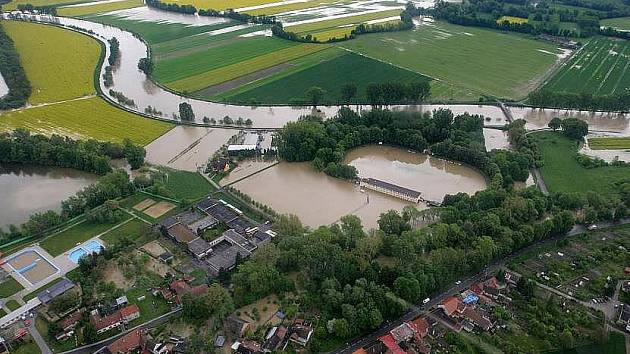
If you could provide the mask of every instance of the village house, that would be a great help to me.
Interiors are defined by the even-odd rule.
[[[467,305],[457,297],[451,296],[438,305],[438,308],[442,309],[445,315],[456,320],[463,322],[463,328],[471,332],[475,326],[477,326],[484,331],[488,331],[492,326],[492,322],[487,318],[482,315],[471,305]],[[459,327],[455,328],[459,330]]]
[[[284,341],[288,331],[286,327],[282,326],[273,326],[267,333],[265,337],[265,341],[262,347],[265,353],[270,353],[275,351]]]
[[[113,313],[104,317],[99,314],[98,310],[92,311],[90,321],[95,327],[98,334],[100,334],[128,323],[133,320],[138,318],[140,315],[140,311],[137,305],[133,304],[116,311]]]
[[[261,346],[257,342],[249,340],[238,341],[234,342],[231,348],[235,353],[246,354],[259,354],[263,353]]]
[[[291,327],[291,333],[289,339],[295,343],[302,346],[306,346],[310,340],[314,330],[310,323],[309,323],[303,319],[296,319],[293,323]]]
[[[126,354],[134,352],[139,349],[145,349],[147,341],[147,335],[145,331],[140,329],[136,329],[123,336],[106,347],[106,354]]]

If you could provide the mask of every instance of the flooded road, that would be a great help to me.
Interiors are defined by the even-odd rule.
[[[5,227],[12,223],[18,225],[28,220],[30,215],[37,212],[44,212],[48,210],[61,211],[61,201],[73,195],[81,189],[93,183],[98,179],[97,175],[72,169],[52,167],[40,167],[24,165],[1,165],[0,170],[0,214],[0,227]]]
[[[484,128],[483,132],[485,143],[485,147],[488,152],[494,149],[509,149],[510,147],[509,139],[507,131],[496,129]]]
[[[630,136],[630,117],[626,114],[603,112],[592,112],[569,110],[562,110],[518,107],[510,107],[510,111],[512,112],[514,119],[523,119],[527,121],[526,128],[527,130],[547,128],[547,125],[552,118],[557,117],[563,119],[573,117],[586,121],[589,125],[589,130],[593,131],[612,132],[621,134],[625,136]]]
[[[399,210],[412,203],[373,191],[362,192],[358,186],[346,181],[336,179],[315,171],[310,163],[289,163],[284,162],[234,184],[233,187],[249,195],[255,200],[271,207],[278,212],[297,215],[304,224],[313,227],[334,223],[343,215],[353,214],[358,216],[366,228],[375,228],[380,214],[390,209]],[[368,175],[419,190],[431,199],[441,200],[445,194],[462,191],[470,193],[486,188],[485,177],[472,169],[421,154],[413,154],[397,148],[380,146],[367,146],[350,151],[345,160],[358,168],[361,175]],[[420,209],[426,209],[425,204],[415,204]]]

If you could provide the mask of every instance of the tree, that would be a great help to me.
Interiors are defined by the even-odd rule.
[[[572,139],[580,140],[588,134],[588,125],[585,121],[575,118],[567,118],[562,121],[561,125],[564,135]]]
[[[126,137],[123,141],[123,152],[127,161],[130,165],[133,170],[137,169],[141,167],[144,163],[144,159],[146,155],[146,152],[144,148],[133,144],[131,140]]]
[[[562,333],[559,338],[560,346],[564,349],[570,349],[574,347],[575,345],[575,341],[572,333],[567,327]]]
[[[383,97],[383,93],[380,85],[379,85],[375,83],[371,83],[367,85],[366,90],[366,97],[369,103],[374,107],[382,105],[384,102]]]
[[[153,62],[148,58],[141,58],[138,63],[138,68],[148,76],[152,74],[154,66],[153,67]]]
[[[394,283],[394,288],[397,295],[406,300],[412,303],[416,302],[420,297],[420,290],[421,292],[420,284],[417,280],[413,278],[403,277],[398,277]]]
[[[308,89],[305,94],[308,101],[312,104],[315,109],[319,103],[320,104],[324,98],[325,92],[322,88],[314,86]]]
[[[561,127],[562,123],[562,119],[558,118],[559,117],[555,117],[551,119],[552,120],[548,123],[548,127],[555,131]]]
[[[333,330],[333,332],[337,337],[342,339],[347,338],[350,334],[350,328],[348,322],[345,318],[341,318],[343,319],[335,319],[332,326]]]
[[[343,85],[342,85],[340,90],[341,92],[341,97],[343,102],[349,104],[355,99],[357,92],[357,88],[356,84],[352,83],[347,83]]]
[[[379,229],[386,233],[388,235],[401,235],[403,231],[411,230],[411,228],[407,221],[403,219],[403,218],[398,212],[394,210],[388,211],[388,212],[381,214],[378,220]]]
[[[92,323],[88,322],[83,328],[82,332],[84,341],[88,344],[96,342],[98,339],[98,335],[95,327]]]
[[[193,121],[195,120],[195,116],[192,107],[189,103],[185,102],[183,102],[179,104],[179,111],[180,119],[183,121]]]

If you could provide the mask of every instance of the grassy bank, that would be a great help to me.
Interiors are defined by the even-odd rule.
[[[588,138],[588,144],[591,149],[598,150],[611,150],[626,149],[630,149],[630,138],[626,137],[621,138]]]

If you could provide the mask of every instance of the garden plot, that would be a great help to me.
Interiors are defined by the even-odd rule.
[[[138,211],[142,211],[155,204],[157,202],[154,200],[149,198],[147,199],[146,199],[133,206],[133,209]]]
[[[169,202],[163,201],[162,201],[144,210],[143,213],[155,219],[156,219],[165,214],[176,207],[177,206]]]

